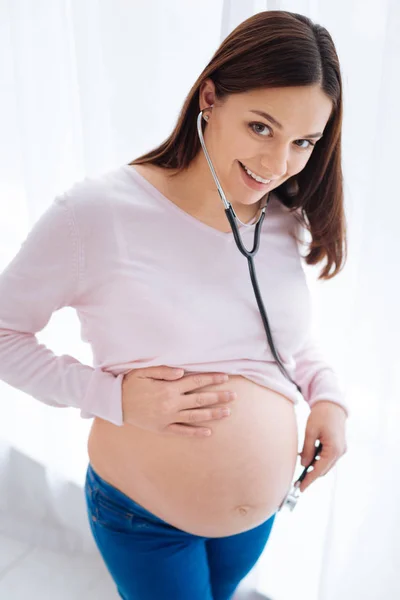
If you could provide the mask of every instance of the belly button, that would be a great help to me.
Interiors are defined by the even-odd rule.
[[[246,515],[251,507],[247,505],[242,505],[238,507],[237,508],[236,510],[242,515]]]

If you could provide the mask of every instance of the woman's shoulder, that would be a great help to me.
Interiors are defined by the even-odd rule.
[[[92,217],[95,212],[99,216],[115,205],[118,198],[123,198],[129,195],[127,173],[126,175],[125,164],[96,174],[87,175],[75,181],[59,196],[76,215],[83,215],[88,214]]]
[[[124,171],[120,166],[97,174],[88,175],[76,180],[54,198],[53,205],[62,207],[69,215],[69,222],[71,227],[78,232],[80,237],[92,241],[98,236],[102,237],[106,236],[112,222],[125,198],[129,198],[129,188]]]

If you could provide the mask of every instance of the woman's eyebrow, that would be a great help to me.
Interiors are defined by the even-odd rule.
[[[263,111],[257,110],[250,110],[250,112],[252,112],[268,120],[273,124],[279,129],[282,130],[283,128],[282,124],[281,124],[273,117],[269,114]],[[313,134],[307,134],[302,137],[306,138],[308,137],[312,138],[316,138],[321,137],[324,135],[320,132]]]

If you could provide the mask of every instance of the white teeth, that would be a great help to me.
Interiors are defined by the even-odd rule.
[[[244,164],[243,166],[244,168],[249,175],[258,182],[266,184],[270,182],[272,180],[268,180],[264,179],[250,171]]]

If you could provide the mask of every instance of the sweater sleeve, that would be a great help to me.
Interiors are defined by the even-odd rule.
[[[35,334],[44,328],[49,321],[53,312],[65,306],[73,306],[78,303],[83,277],[81,266],[82,248],[71,207],[69,207],[67,193],[57,197],[32,228],[16,255],[0,275],[0,379],[15,388],[19,389],[45,404],[56,407],[75,407],[81,409],[81,418],[98,416],[119,426],[123,424],[122,405],[122,375],[115,376],[111,373],[83,364],[69,355],[56,356],[49,348],[39,343]]]
[[[310,407],[314,406],[320,400],[330,401],[339,405],[343,408],[348,416],[350,414],[338,376],[332,367],[327,361],[323,355],[318,343],[311,334],[301,348],[294,356],[296,364],[294,381],[301,387],[303,397]]]

